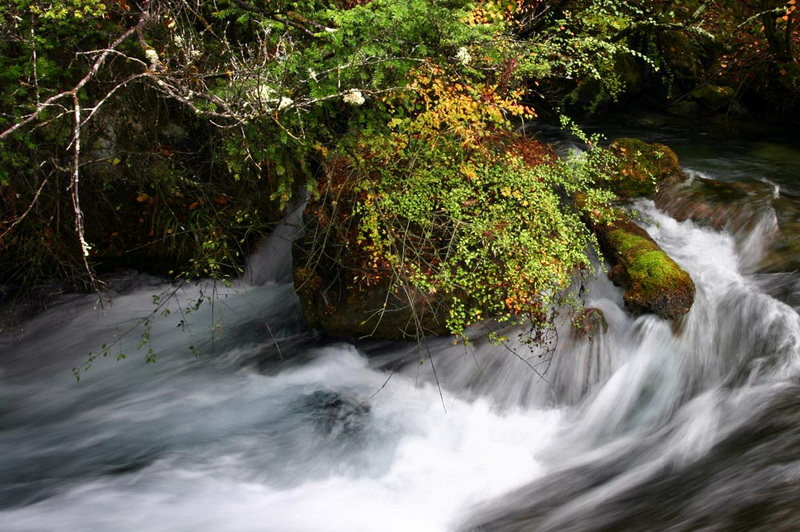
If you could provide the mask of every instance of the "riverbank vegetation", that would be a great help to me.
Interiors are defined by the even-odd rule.
[[[794,2],[570,0],[283,0],[270,2],[239,0],[12,0],[0,8],[0,280],[6,287],[68,279],[70,286],[101,290],[103,273],[127,266],[179,278],[238,276],[245,257],[279,219],[287,206],[311,195],[306,216],[317,244],[305,249],[299,285],[317,289],[322,267],[344,283],[343,291],[375,285],[408,301],[445,302],[444,331],[457,332],[484,316],[546,320],[544,309],[587,261],[594,237],[579,220],[582,214],[600,213],[612,197],[600,187],[612,153],[587,138],[587,155],[579,161],[556,161],[546,146],[514,132],[521,123],[634,102],[689,113],[776,109],[797,113],[800,78],[795,55],[798,36]],[[581,210],[570,198],[579,191],[589,194]],[[425,331],[420,320],[410,330]]]

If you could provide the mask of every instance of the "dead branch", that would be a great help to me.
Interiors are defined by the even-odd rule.
[[[24,127],[37,119],[46,108],[53,105],[60,100],[68,98],[76,98],[78,93],[91,79],[95,77],[106,60],[113,51],[118,47],[136,31],[136,26],[127,30],[114,41],[107,49],[103,51],[83,78],[70,90],[63,91],[37,104],[33,112],[0,133],[0,140],[4,139],[16,131]]]

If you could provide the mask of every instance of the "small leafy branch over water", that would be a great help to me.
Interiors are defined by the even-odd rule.
[[[99,359],[112,357],[119,361],[125,360],[134,353],[144,353],[144,363],[157,363],[158,353],[151,340],[153,328],[157,320],[162,320],[174,314],[180,317],[176,325],[177,329],[192,336],[197,344],[198,339],[191,325],[191,316],[205,305],[210,305],[212,325],[208,331],[201,331],[202,342],[209,344],[213,351],[216,338],[221,334],[223,327],[222,317],[213,310],[219,296],[217,281],[206,282],[186,291],[188,281],[184,280],[152,296],[152,308],[142,316],[123,326],[114,334],[112,339],[100,346],[97,350],[90,352],[82,363],[72,368],[73,375],[78,382],[84,373],[88,372]],[[200,349],[194,343],[188,346],[188,352],[196,357],[202,354]],[[231,287],[230,282],[222,282],[227,289]]]

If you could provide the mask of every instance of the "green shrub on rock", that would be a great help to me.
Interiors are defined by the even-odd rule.
[[[600,176],[599,183],[621,197],[626,198],[653,197],[658,191],[660,186],[670,185],[684,180],[685,176],[680,166],[677,155],[668,147],[662,144],[651,144],[634,138],[621,138],[616,140],[610,145],[609,150],[616,156],[604,174]]]

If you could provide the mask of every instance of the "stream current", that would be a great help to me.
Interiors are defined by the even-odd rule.
[[[764,270],[759,265],[785,234],[770,203],[761,202],[736,229],[721,230],[671,218],[646,201],[638,204],[646,229],[692,276],[698,289],[690,315],[674,325],[652,316],[632,317],[623,309],[621,293],[600,270],[583,297],[587,306],[601,310],[609,327],[585,338],[563,326],[553,357],[510,339],[509,349],[478,341],[467,347],[442,339],[418,345],[332,341],[306,328],[285,270],[287,246],[265,247],[257,264],[275,271],[229,288],[204,283],[175,289],[154,278],[131,274],[102,308],[91,296],[62,296],[53,306],[0,335],[0,530],[9,531],[360,531],[799,530],[800,522],[800,278],[795,271]],[[743,137],[725,145],[720,140],[642,134],[651,124],[641,119],[635,136],[671,143],[695,179],[769,183],[774,197],[797,203],[800,191],[800,155],[779,142]],[[71,371],[105,343],[111,346],[77,382]],[[160,309],[148,330],[137,324],[172,290],[175,296]],[[148,346],[136,350],[145,331],[158,358],[156,364],[143,363]]]

